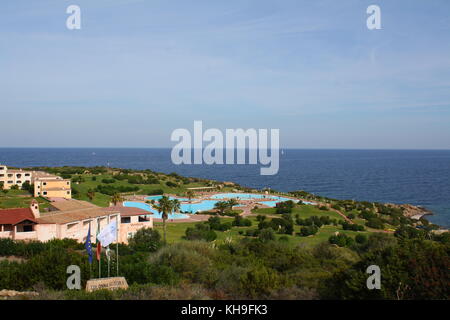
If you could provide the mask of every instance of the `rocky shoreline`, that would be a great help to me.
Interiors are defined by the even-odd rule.
[[[424,216],[429,215],[433,215],[433,212],[426,208],[409,204],[397,204],[387,203],[386,205],[403,210],[403,215],[406,217],[418,220]]]

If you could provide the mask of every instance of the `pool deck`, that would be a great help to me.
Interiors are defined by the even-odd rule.
[[[234,199],[238,201],[242,206],[236,208],[243,210],[243,211],[240,215],[244,217],[258,215],[253,213],[252,214],[252,209],[256,206],[263,208],[273,208],[273,207],[263,204],[263,202],[272,202],[278,200],[270,197],[280,197],[293,200],[299,200],[305,202],[311,202],[307,200],[296,198],[290,196],[258,193],[249,193],[241,192],[245,194],[263,195],[269,198],[258,198],[241,200],[234,197],[230,198],[212,199],[211,197],[217,194],[223,194],[223,192],[203,192],[198,194],[192,201],[181,201],[181,203],[193,203],[191,204],[199,203],[205,200],[228,201],[226,200]],[[167,219],[166,222],[173,223],[177,223],[202,221],[206,221],[212,215],[204,214],[192,214],[182,213],[189,216],[189,219]],[[341,212],[332,208],[329,204],[315,201],[315,204],[319,206],[327,206],[329,210],[337,213],[346,221],[351,224],[355,223]],[[134,201],[143,203],[147,203],[145,199],[148,195],[135,195],[131,196],[127,196],[126,201]],[[156,222],[162,222],[162,219],[158,218],[152,218]],[[179,196],[172,194],[167,194],[167,195],[175,198],[179,198]]]

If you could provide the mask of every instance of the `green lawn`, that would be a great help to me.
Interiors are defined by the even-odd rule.
[[[276,238],[278,239],[283,236],[287,237],[292,245],[303,244],[308,246],[312,246],[322,242],[328,241],[328,238],[336,232],[342,233],[353,237],[357,234],[368,234],[368,231],[359,232],[343,230],[340,225],[336,226],[329,225],[327,226],[323,226],[316,235],[306,237],[302,237],[295,235],[276,234]],[[167,223],[167,239],[168,243],[172,243],[180,241],[188,241],[183,239],[185,231],[188,227],[194,227],[197,222],[177,222],[173,223]],[[241,230],[245,232],[248,229],[253,229],[257,228],[258,222],[254,216],[248,218],[252,221],[252,227],[234,227],[226,232],[216,231],[217,237],[216,242],[221,242],[230,237],[235,240],[246,237],[239,234]],[[155,222],[154,227],[161,232],[161,236],[163,233],[162,222]],[[222,222],[232,221],[234,218],[221,217]],[[299,232],[301,227],[296,225],[295,224],[294,229],[295,233]]]
[[[125,193],[128,194],[148,194],[153,190],[161,189],[165,193],[174,194],[184,196],[188,188],[205,186],[205,183],[196,182],[185,184],[181,184],[177,187],[170,187],[166,185],[167,181],[175,182],[175,180],[167,175],[165,180],[160,179],[160,184],[131,184],[126,180],[117,180],[113,183],[109,184],[103,184],[102,179],[112,179],[114,175],[110,174],[93,175],[91,174],[84,174],[80,176],[83,177],[84,181],[80,183],[72,183],[73,188],[79,192],[73,197],[80,200],[91,201],[87,196],[88,189],[94,190],[98,185],[105,185],[117,187],[124,186],[135,186],[140,187],[138,191]],[[96,192],[92,202],[99,206],[105,207],[109,205],[111,196],[97,192]],[[91,179],[95,177],[95,182]]]
[[[37,198],[33,198],[31,194],[26,191],[22,190],[8,190],[8,193],[0,192],[0,209],[13,208],[25,208],[29,207],[32,200],[35,199],[38,201],[41,211],[49,206],[48,201],[41,197]]]
[[[299,214],[301,219],[307,218],[313,216],[328,216],[333,219],[344,220],[340,215],[333,211],[328,211],[318,210],[317,206],[307,205],[298,205],[294,207],[292,213],[295,218],[295,214]],[[261,208],[251,211],[256,214],[271,215],[276,215],[276,208]]]

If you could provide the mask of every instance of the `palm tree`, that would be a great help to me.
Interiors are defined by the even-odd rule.
[[[187,198],[188,197],[190,203],[191,201],[191,200],[194,196],[195,195],[193,191],[192,190],[188,190],[186,193]]]
[[[166,221],[168,217],[168,213],[172,211],[172,203],[167,196],[163,196],[159,201],[158,204],[154,204],[153,206],[161,215],[163,222],[163,238],[165,245],[166,243]]]
[[[111,201],[116,207],[117,203],[124,201],[123,200],[122,196],[118,193],[114,193],[112,197],[111,196]]]
[[[238,205],[239,203],[236,199],[232,198],[233,199],[228,200],[228,205],[230,210],[232,210],[232,207]]]
[[[174,212],[179,212],[181,208],[181,204],[179,200],[177,199],[175,199],[171,201],[172,206],[171,211]]]
[[[229,208],[229,206],[228,202],[224,201],[220,201],[216,203],[215,204],[214,208],[218,211],[220,215],[223,215],[225,211],[225,210]]]

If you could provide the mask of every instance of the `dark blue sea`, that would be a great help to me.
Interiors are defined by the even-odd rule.
[[[260,165],[175,165],[171,163],[170,149],[64,149],[0,148],[0,163],[18,167],[41,166],[105,166],[136,169],[149,169],[164,173],[176,172],[182,175],[236,182],[244,186],[255,188],[269,187],[281,191],[304,190],[321,195],[341,199],[351,199],[383,202],[406,203],[427,207],[436,214],[428,220],[443,226],[450,227],[450,150],[437,151],[400,150],[308,150],[284,149],[280,159],[280,168],[278,174],[273,176],[260,176],[259,171]]]

